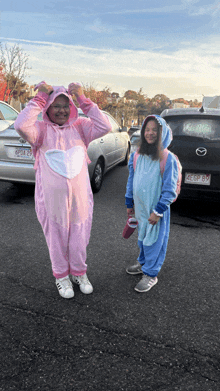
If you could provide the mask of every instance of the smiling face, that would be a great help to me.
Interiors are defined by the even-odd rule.
[[[158,126],[156,121],[152,120],[151,120],[149,121],[148,121],[145,128],[144,133],[145,140],[146,140],[148,144],[153,144],[157,141],[158,135]]]
[[[59,95],[53,102],[50,106],[47,111],[48,116],[51,121],[59,125],[60,126],[64,125],[68,120],[70,115],[70,103],[68,98],[64,95]]]

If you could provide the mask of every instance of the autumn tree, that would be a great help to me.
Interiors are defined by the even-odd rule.
[[[0,66],[0,100],[4,100],[5,95],[6,96],[6,100],[7,100],[9,95],[10,91],[11,90],[7,89],[7,84],[5,80],[3,67]]]
[[[112,97],[111,96],[110,88],[106,87],[101,91],[97,91],[93,85],[91,84],[82,84],[85,96],[88,98],[89,98],[95,103],[96,103],[101,110],[105,110],[105,109],[108,105],[108,98]],[[75,99],[75,103],[77,104],[77,102]]]
[[[156,94],[153,98],[148,100],[147,104],[147,108],[148,114],[156,114],[160,115],[162,111],[166,109],[171,108],[171,102],[169,98],[166,95],[162,94]]]
[[[127,90],[124,94],[124,98],[126,98],[128,100],[138,100],[138,93],[135,91],[131,90]]]
[[[4,78],[6,85],[3,98],[4,101],[8,101],[10,103],[11,98],[13,97],[16,99],[20,98],[25,101],[28,97],[27,86],[25,79],[27,72],[28,68],[28,56],[24,52],[22,48],[20,48],[18,44],[12,46],[4,45],[0,44],[0,66],[2,67],[3,71]],[[8,93],[8,97],[6,92],[10,90],[9,95]]]

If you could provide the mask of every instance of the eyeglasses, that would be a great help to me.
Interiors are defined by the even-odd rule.
[[[59,110],[64,109],[65,111],[69,111],[70,109],[70,105],[60,106],[62,105],[51,105],[50,107],[54,109],[56,111],[61,111]]]

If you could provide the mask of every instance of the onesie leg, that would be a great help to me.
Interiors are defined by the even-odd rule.
[[[86,249],[89,242],[90,235],[92,222],[92,219],[87,219],[84,223],[78,224],[71,224],[70,228],[69,243],[69,251],[68,255],[70,267],[70,273],[75,276],[81,276],[86,273],[87,269],[86,258]]]
[[[167,235],[163,235],[163,242],[160,237],[159,235],[159,240],[156,242],[151,246],[143,246],[143,249],[145,258],[145,262],[142,268],[143,273],[146,274],[151,277],[156,277],[158,274],[164,262],[166,254],[169,234],[165,234]]]
[[[68,238],[68,231],[56,223],[51,221],[48,219],[47,223],[45,224],[43,228],[48,248],[52,265],[53,274],[56,279],[59,279],[67,276],[70,274],[68,256],[67,252]]]
[[[145,257],[143,243],[142,241],[138,240],[138,245],[140,249],[140,251],[138,259],[137,259],[140,264],[143,265],[145,264]]]
[[[47,244],[49,252],[52,265],[53,274],[57,280],[58,279],[63,278],[69,275],[69,264],[67,255],[68,235],[68,229],[63,227],[55,221],[49,218],[47,210],[45,204],[45,197],[41,182],[42,178],[37,170],[36,178],[35,197],[35,207],[37,216],[43,230]]]
[[[140,248],[140,255],[138,260],[141,264],[143,273],[151,277],[156,277],[158,274],[162,266],[165,259],[166,254],[169,235],[170,225],[170,210],[168,209],[164,214],[163,218],[161,218],[160,223],[160,229],[158,238],[156,242],[150,246],[144,245],[144,241],[137,241]]]

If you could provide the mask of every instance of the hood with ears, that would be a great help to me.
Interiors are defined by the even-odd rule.
[[[45,107],[43,108],[42,112],[43,120],[49,123],[51,123],[51,122],[47,114],[47,111],[49,107],[59,95],[64,95],[69,99],[70,107],[70,115],[68,121],[62,126],[70,125],[74,122],[75,122],[78,117],[78,112],[77,108],[74,103],[72,97],[68,92],[68,91],[65,87],[61,86],[60,87],[52,86],[53,88],[53,92],[50,94]]]
[[[162,127],[162,144],[164,149],[169,147],[168,146],[171,144],[173,138],[172,133],[172,131],[170,127],[163,118],[158,115],[153,114],[146,117],[142,124],[142,130],[146,123],[147,122],[151,119],[156,119],[160,126],[161,125]]]

